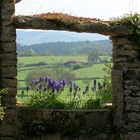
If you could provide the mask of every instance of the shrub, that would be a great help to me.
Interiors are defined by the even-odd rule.
[[[1,90],[0,91],[0,120],[4,120],[3,119],[5,113],[4,112],[5,107],[2,106],[2,96],[3,96],[7,93],[7,89],[3,89]]]
[[[75,78],[75,74],[71,73],[69,70],[59,67],[55,67],[57,68],[49,69],[35,69],[29,72],[26,78],[26,85],[29,85],[30,83],[33,79],[37,79],[41,77],[47,77],[45,76],[50,77],[54,79],[57,80],[65,79],[67,82],[74,79]]]
[[[77,70],[81,68],[81,65],[80,64],[76,64],[75,67],[74,65],[72,70]]]
[[[83,108],[86,109],[97,109],[101,107],[100,104],[100,99],[99,98],[95,99],[94,99],[90,98],[92,99],[87,100],[84,105]]]

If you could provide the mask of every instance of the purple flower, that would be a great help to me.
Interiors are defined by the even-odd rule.
[[[67,85],[66,84],[66,80],[64,78],[62,81],[63,86]]]
[[[71,79],[70,81],[70,86],[72,86],[72,82],[73,83]]]
[[[48,82],[48,79],[50,78],[46,77],[45,78],[45,82]]]
[[[74,83],[73,87],[74,85],[74,90],[77,92],[79,86],[75,83]]]

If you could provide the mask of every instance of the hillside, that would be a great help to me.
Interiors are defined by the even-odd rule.
[[[52,31],[30,30],[16,30],[17,36],[17,42],[18,44],[27,45],[38,44],[50,42],[59,42],[57,41],[64,42],[62,41],[69,42],[85,41],[87,40],[91,41],[100,40],[105,40],[109,38],[106,36],[100,35],[98,34],[84,33],[69,32],[65,31]]]
[[[17,44],[17,53],[24,52],[31,49],[36,52],[34,53],[40,54],[47,53],[51,55],[72,55],[83,54],[87,54],[95,48],[98,48],[102,54],[103,53],[111,54],[112,50],[112,45],[110,40],[101,40],[99,41],[87,41],[71,42],[53,42],[37,44],[29,45],[23,45]]]

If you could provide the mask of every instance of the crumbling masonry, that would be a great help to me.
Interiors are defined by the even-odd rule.
[[[112,128],[114,128],[115,132],[120,139],[125,140],[140,140],[140,42],[136,42],[134,39],[134,33],[133,29],[128,26],[121,24],[111,24],[113,23],[94,19],[79,18],[73,17],[66,15],[61,15],[54,18],[53,15],[43,16],[37,16],[39,15],[31,16],[14,16],[15,8],[15,3],[20,1],[18,0],[0,0],[0,87],[9,89],[6,97],[3,102],[6,107],[6,114],[4,119],[0,125],[0,140],[8,140],[23,139],[18,137],[19,135],[19,131],[17,128],[17,121],[18,123],[16,104],[17,82],[16,75],[17,77],[17,70],[16,63],[17,65],[16,44],[16,28],[25,29],[31,29],[54,30],[63,30],[79,32],[84,32],[97,33],[105,35],[109,35],[113,45],[113,67],[112,76],[113,98],[112,102],[113,106],[112,110],[108,111],[112,113],[107,113],[110,117],[107,117],[108,119],[111,117],[113,120]],[[98,138],[98,139],[109,140],[104,136]],[[95,112],[92,114],[94,119]],[[118,139],[113,137],[112,137],[112,139]],[[20,110],[19,112],[25,112]],[[76,138],[82,140],[82,138]],[[87,138],[83,138],[84,140]]]

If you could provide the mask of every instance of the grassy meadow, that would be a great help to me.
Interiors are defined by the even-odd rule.
[[[87,56],[85,55],[81,55],[77,56],[36,56],[22,57],[18,57],[18,65],[21,65],[19,66],[18,67],[18,77],[17,75],[18,81],[18,93],[17,98],[20,102],[24,99],[22,98],[21,100],[21,91],[26,88],[26,85],[25,80],[29,72],[35,69],[37,69],[39,72],[41,68],[42,69],[51,69],[51,66],[55,66],[55,64],[58,64],[63,63],[70,60],[80,60],[87,61]],[[96,77],[101,78],[97,81],[102,81],[102,79],[105,74],[105,73],[103,70],[104,64],[95,64],[87,67],[83,67],[75,70],[70,71],[75,74],[75,76],[79,78],[84,78],[81,80],[77,80],[76,83],[83,89],[84,89],[86,84],[92,85],[93,84],[93,80],[87,80],[86,78],[91,78]],[[48,63],[48,65],[42,66],[36,66],[34,65],[39,63],[42,62]],[[28,96],[25,96],[24,100],[27,100],[28,98]],[[32,94],[31,91],[27,94],[31,95]],[[66,97],[62,97],[60,98],[64,98]],[[68,91],[68,89],[65,90]],[[85,81],[84,79],[85,78]]]

